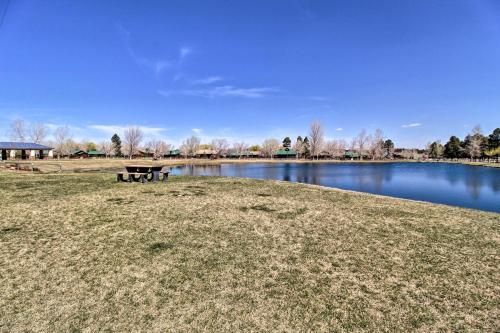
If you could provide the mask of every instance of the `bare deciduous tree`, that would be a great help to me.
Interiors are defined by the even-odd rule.
[[[240,159],[242,154],[242,153],[248,149],[248,145],[246,143],[242,142],[235,142],[233,145],[233,149],[239,156]]]
[[[114,151],[112,142],[108,141],[102,141],[99,146],[99,149],[106,154],[105,155],[106,158],[110,156],[112,153]]]
[[[354,143],[359,153],[359,157],[361,161],[363,158],[363,154],[366,148],[366,147],[370,140],[370,136],[367,133],[365,129],[363,129],[358,135],[355,139],[355,143]]]
[[[333,140],[327,141],[324,146],[325,151],[329,154],[330,157],[335,158],[341,158],[344,154],[346,145],[344,140],[337,140]]]
[[[229,148],[229,144],[227,140],[222,138],[223,139],[213,139],[211,143],[212,148],[214,151],[216,156],[219,157],[227,154],[227,152]]]
[[[373,160],[379,160],[383,158],[384,154],[384,141],[383,134],[381,129],[376,129],[375,133],[370,143],[370,154]]]
[[[333,157],[340,158],[344,157],[347,145],[347,144],[344,139],[343,141],[342,139],[340,140],[336,140],[337,142],[337,149]]]
[[[324,145],[324,150],[328,153],[329,157],[333,158],[334,157],[337,150],[337,142],[334,140],[328,140],[330,141],[326,141]]]
[[[20,119],[17,119],[12,122],[11,127],[11,137],[12,141],[22,142],[26,140],[26,128],[24,120]]]
[[[68,141],[70,137],[69,133],[69,129],[66,125],[62,127],[58,127],[54,132],[54,137],[56,146],[55,147],[56,152],[58,156],[58,158],[65,155],[69,155],[70,151],[68,150],[72,149],[69,146],[67,141]]]
[[[143,138],[143,133],[141,129],[137,126],[131,126],[124,131],[124,148],[126,153],[129,157],[131,159],[133,155],[133,154],[137,153],[137,151]]]
[[[268,157],[272,158],[276,150],[278,150],[280,146],[280,142],[277,140],[272,138],[270,139],[266,139],[263,143],[261,149],[261,151],[264,157]]]
[[[191,136],[191,137],[183,141],[183,142],[180,148],[182,155],[186,156],[186,157],[194,155],[198,149],[199,145],[200,147],[200,142],[201,142],[199,138],[195,136]]]
[[[45,138],[47,134],[47,130],[44,124],[42,123],[37,123],[32,126],[30,133],[30,137],[31,141],[35,143],[39,143],[43,141]]]
[[[171,149],[171,145],[162,140],[153,140],[149,142],[146,145],[151,152],[152,152],[155,159],[161,158],[162,157]]]
[[[310,146],[311,154],[314,158],[314,156],[318,157],[318,156],[321,152],[324,140],[324,132],[323,125],[319,122],[313,122],[310,126],[310,130],[309,134]]]
[[[483,137],[481,129],[479,125],[478,125],[473,128],[473,129],[467,140],[466,151],[472,160],[474,160],[479,157],[481,156],[482,150]]]
[[[301,136],[298,136],[295,143],[294,144],[292,148],[297,153],[296,157],[299,158],[300,158],[302,153],[304,142],[303,144],[303,140]]]

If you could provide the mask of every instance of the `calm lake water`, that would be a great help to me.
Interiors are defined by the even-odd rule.
[[[192,165],[173,167],[172,174],[179,175],[228,176],[262,179],[269,179],[314,184],[343,189],[451,205],[490,211],[500,212],[500,168],[476,167],[456,164],[434,163],[349,163],[323,164],[267,163],[251,163],[247,164]]]

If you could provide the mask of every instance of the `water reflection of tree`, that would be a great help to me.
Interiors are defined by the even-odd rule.
[[[307,164],[301,164],[299,168],[296,169],[296,181],[302,183],[310,183],[311,164],[309,163],[305,163]]]
[[[458,165],[437,165],[433,164],[425,167],[426,175],[434,179],[444,178],[451,185],[463,183],[474,200],[480,199],[481,189],[486,186],[490,187],[493,192],[498,193],[500,190],[500,177],[493,173],[495,170],[488,169],[481,167]]]
[[[285,163],[283,168],[283,172],[282,179],[284,181],[290,181],[291,179],[291,165],[289,163]]]
[[[263,169],[262,178],[265,179],[274,179],[279,180],[279,171],[281,168],[281,164],[267,164],[269,165],[264,165]]]
[[[481,178],[481,177],[476,175],[476,176],[471,177],[467,177],[465,181],[466,185],[467,188],[472,198],[476,200],[479,199],[482,186],[483,186],[483,182]]]
[[[393,175],[393,164],[367,164],[365,165],[357,165],[358,169],[357,178],[357,182],[360,189],[367,190],[365,187],[373,185],[373,192],[378,193],[382,193],[383,187],[384,182],[391,182]]]
[[[222,174],[221,169],[221,165],[199,165],[189,164],[191,165],[186,165],[182,167],[181,166],[182,174],[184,175],[201,176],[221,176]]]
[[[496,177],[491,177],[492,179],[490,183],[490,186],[493,192],[496,193],[500,192],[500,175]]]

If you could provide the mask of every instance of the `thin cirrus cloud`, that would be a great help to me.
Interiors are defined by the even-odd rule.
[[[228,85],[224,86],[218,86],[205,89],[190,89],[178,91],[172,91],[158,90],[157,93],[165,97],[168,97],[174,94],[178,94],[192,96],[202,97],[207,98],[230,97],[253,98],[262,98],[267,96],[280,90],[276,89],[278,88],[265,87],[240,88]]]
[[[192,82],[192,84],[198,85],[202,85],[215,83],[223,80],[224,79],[220,76],[212,76],[208,77],[194,80],[190,81]]]
[[[185,59],[188,55],[192,53],[192,49],[187,47],[182,47],[181,49],[180,47],[179,53],[180,59],[181,61]]]
[[[153,60],[140,56],[134,49],[131,44],[130,32],[126,29],[120,24],[117,24],[117,29],[121,37],[126,50],[129,55],[134,62],[141,67],[146,69],[153,74],[155,78],[159,78],[163,72],[169,69],[178,69],[183,61],[192,53],[192,49],[187,47],[181,47],[179,50],[179,59],[175,60],[171,60],[161,59]]]
[[[197,134],[199,134],[203,132],[203,129],[199,128],[193,128],[192,131]]]
[[[409,124],[404,124],[400,127],[405,128],[411,128],[423,126],[422,125],[421,123],[411,123]]]
[[[343,128],[339,127],[339,128],[334,129],[337,131],[343,131]]]
[[[96,130],[107,133],[107,134],[122,133],[129,128],[129,126],[115,125],[89,125],[88,128]],[[159,135],[163,132],[170,130],[166,128],[156,127],[140,126],[136,126],[140,128],[142,132],[146,135]]]

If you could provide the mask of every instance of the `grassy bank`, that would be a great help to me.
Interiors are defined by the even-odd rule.
[[[438,163],[444,163],[457,164],[461,164],[473,166],[487,167],[500,168],[500,163],[492,162],[481,162],[461,161],[435,161]]]
[[[69,331],[73,330],[152,331],[229,331],[252,330],[301,331],[364,330],[368,331],[447,330],[497,330],[500,326],[499,305],[500,214],[496,214],[282,182],[224,178],[174,177],[166,184],[117,184],[111,174],[69,174],[43,175],[0,172],[0,331]]]

